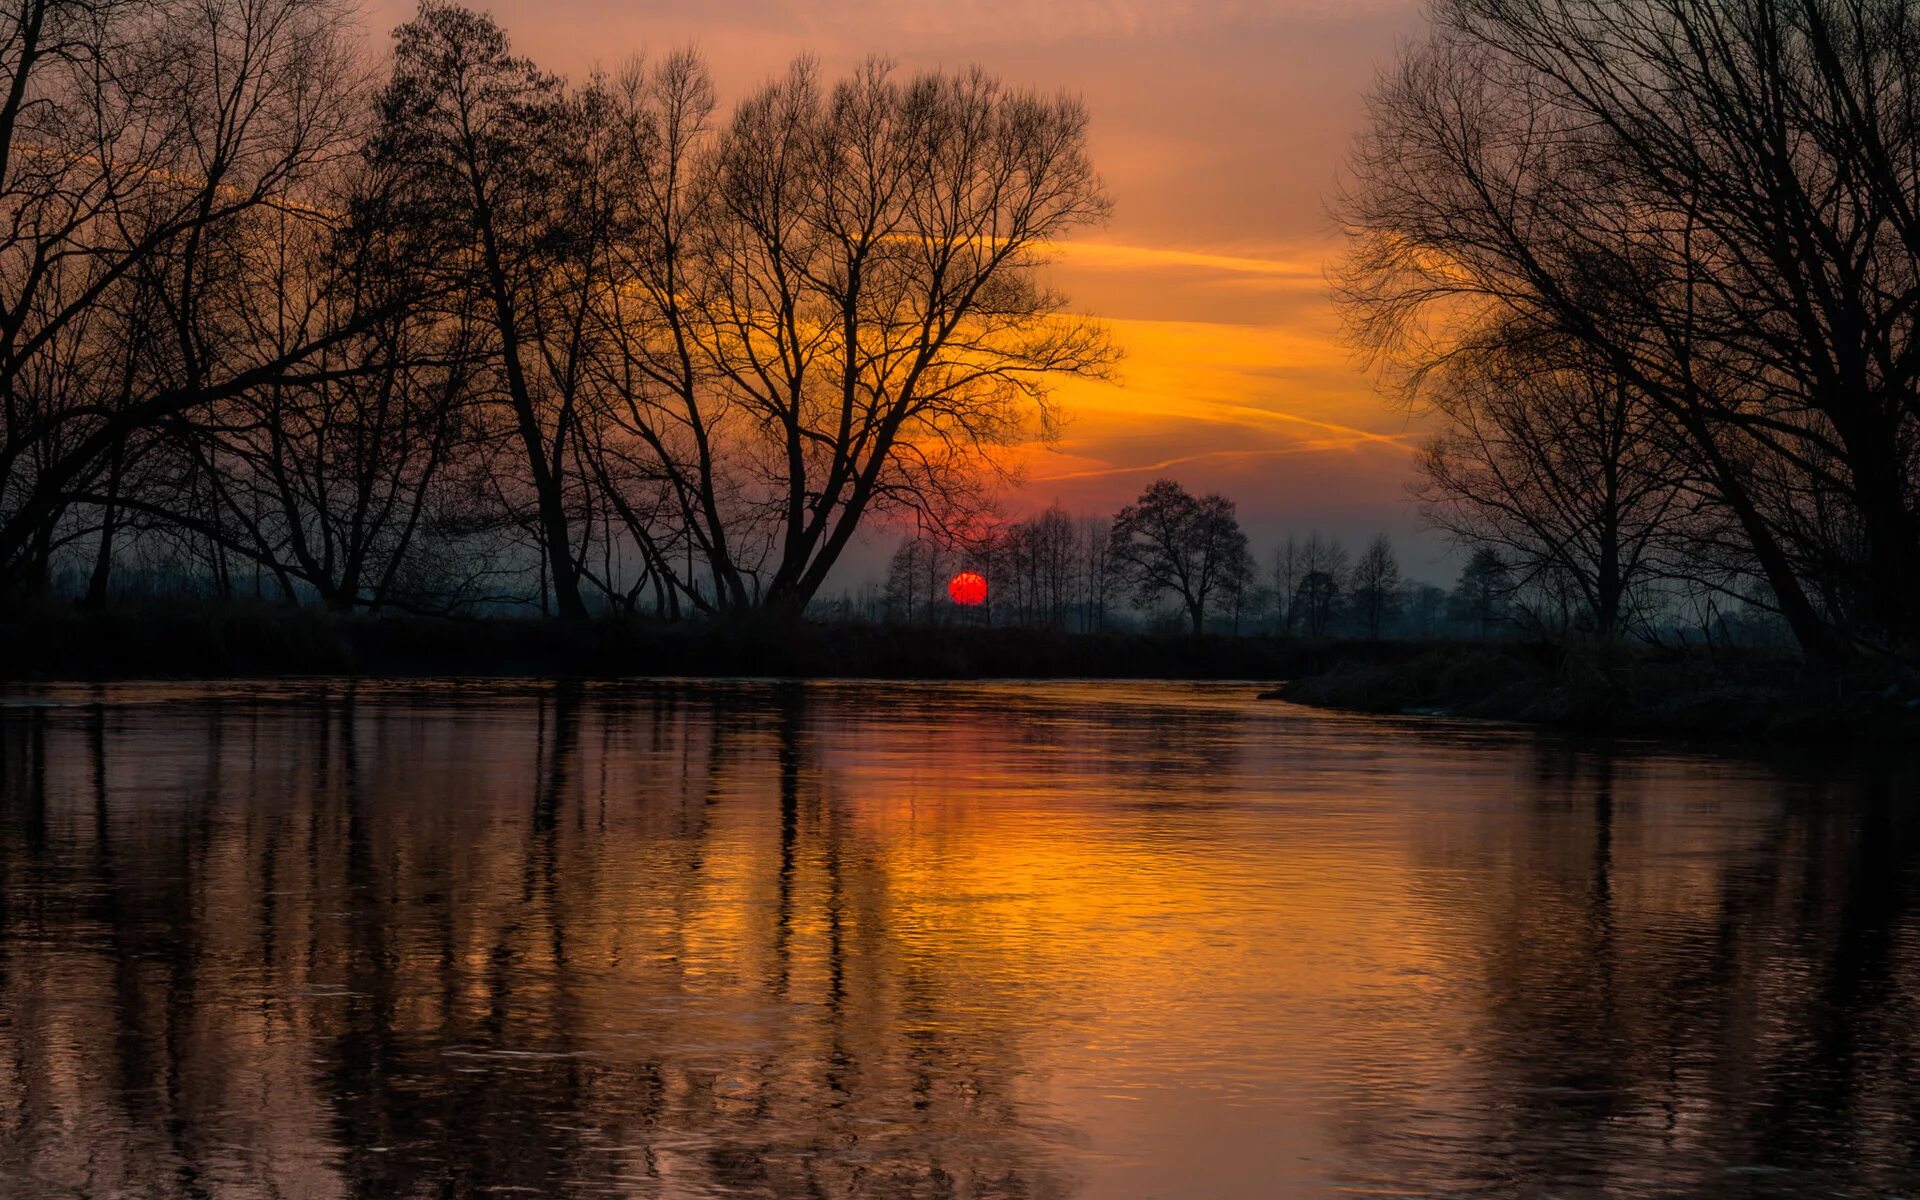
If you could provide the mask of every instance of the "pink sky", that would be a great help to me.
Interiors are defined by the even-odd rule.
[[[503,0],[487,5],[523,54],[570,76],[692,43],[708,58],[724,104],[809,53],[831,74],[875,53],[909,68],[978,64],[1014,82],[1083,94],[1093,116],[1092,151],[1117,207],[1111,224],[1070,244],[1051,276],[1079,308],[1107,321],[1128,355],[1114,384],[1071,384],[1060,391],[1070,420],[1059,443],[1033,456],[1025,487],[1007,500],[1016,511],[1058,500],[1074,511],[1112,511],[1160,473],[1235,499],[1263,560],[1277,536],[1321,527],[1355,542],[1381,529],[1394,534],[1409,574],[1437,579],[1453,573],[1433,538],[1420,536],[1405,493],[1412,444],[1406,416],[1381,397],[1341,341],[1325,278],[1339,241],[1327,208],[1373,77],[1422,26],[1417,0],[837,0],[664,0],[633,5],[597,0]],[[412,14],[410,2],[378,0],[368,11],[376,37]]]

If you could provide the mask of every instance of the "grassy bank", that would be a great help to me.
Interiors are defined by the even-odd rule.
[[[1589,731],[1748,739],[1755,738],[1920,741],[1920,676],[1880,662],[1827,668],[1790,655],[1765,652],[1683,652],[1644,647],[1616,647],[1609,652],[1520,645],[1435,646],[1400,658],[1339,661],[1324,671],[1294,677],[1269,695],[1309,705],[1377,713],[1417,713],[1532,723]]]
[[[0,617],[0,678],[27,680],[266,677],[283,675],[611,677],[649,675],[929,678],[1064,677],[1274,680],[1327,672],[1340,663],[1398,661],[1415,652],[1406,646],[1122,633],[1076,635],[1017,629],[762,626],[729,624],[665,624],[642,621],[457,620],[406,616],[365,617],[256,605],[137,605],[90,611],[62,605]]]
[[[385,677],[507,676],[607,678],[647,675],[937,679],[1009,678],[1220,679],[1285,680],[1270,695],[1308,705],[1374,713],[1418,713],[1535,723],[1577,730],[1747,738],[1920,740],[1920,678],[1885,666],[1823,669],[1792,656],[1760,653],[1683,654],[1623,646],[1604,656],[1523,644],[1370,642],[1128,633],[1072,634],[1020,629],[724,624],[350,616],[261,605],[168,604],[82,609],[61,605],[0,616],[0,679],[17,681],[230,678],[318,675]]]

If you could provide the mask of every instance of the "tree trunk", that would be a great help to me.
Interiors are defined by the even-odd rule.
[[[50,563],[53,522],[49,519],[34,530],[29,546],[28,555],[22,574],[22,592],[29,599],[35,600],[43,598],[51,589]]]
[[[501,335],[501,356],[506,378],[508,396],[528,464],[530,480],[534,487],[545,558],[559,615],[564,619],[580,619],[587,615],[571,553],[570,533],[564,509],[561,479],[548,466],[546,437],[539,421],[521,355],[514,296],[495,236],[492,214],[476,182],[476,222],[481,232],[496,327]],[[560,461],[558,450],[565,435],[564,424],[555,431],[555,461]]]
[[[535,465],[535,484],[544,544],[555,604],[561,619],[582,619],[589,615],[579,587],[578,575],[571,551],[570,533],[560,492],[560,481],[544,470],[539,445],[530,439],[527,446],[529,458]]]
[[[101,607],[106,601],[110,587],[113,558],[113,541],[115,533],[115,508],[110,504],[105,511],[94,564],[90,574],[88,588],[82,603],[87,607]]]
[[[118,512],[118,498],[123,474],[124,439],[116,439],[111,450],[107,497],[102,516],[102,524],[93,567],[83,604],[90,607],[99,607],[105,603],[110,585]]]
[[[1914,525],[1906,509],[1906,494],[1898,461],[1898,447],[1891,438],[1867,439],[1865,445],[1849,447],[1855,494],[1866,547],[1863,614],[1870,634],[1879,636],[1896,654],[1908,654],[1920,643],[1920,545],[1916,541]]]
[[[1830,661],[1845,657],[1846,649],[1842,641],[1814,607],[1774,533],[1761,514],[1698,411],[1682,406],[1675,413],[1709,469],[1716,490],[1735,516],[1777,604],[1802,650],[1809,656]]]

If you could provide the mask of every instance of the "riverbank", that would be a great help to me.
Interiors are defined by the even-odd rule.
[[[1734,739],[1920,741],[1920,680],[1911,672],[1875,662],[1828,668],[1788,654],[1755,651],[1687,652],[1644,647],[1617,647],[1609,654],[1519,644],[1433,647],[1391,659],[1341,661],[1322,672],[1294,677],[1266,696],[1312,706],[1371,713],[1433,715],[1527,723],[1590,732]]]
[[[1524,643],[1379,642],[1116,632],[1079,634],[1008,628],[669,623],[619,618],[582,621],[348,615],[254,604],[140,604],[90,610],[58,605],[0,616],[0,680],[28,682],[353,676],[366,678],[722,676],[927,679],[1074,678],[1286,681],[1264,695],[1317,707],[1381,714],[1422,714],[1528,723],[1580,731],[1724,738],[1835,739],[1920,742],[1920,679],[1882,667],[1824,670],[1791,655],[1757,652],[1681,653],[1622,646],[1606,658]]]
[[[613,618],[576,622],[498,618],[467,620],[399,615],[375,617],[247,604],[114,606],[94,611],[58,605],[0,617],[0,678],[20,681],[233,678],[315,675],[381,677],[500,676],[604,678],[643,675],[941,679],[1001,678],[1278,679],[1323,674],[1346,662],[1391,663],[1419,653],[1419,646],[1243,637],[1111,633],[1073,634],[1023,629],[668,623]]]

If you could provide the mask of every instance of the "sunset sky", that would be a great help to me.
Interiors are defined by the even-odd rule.
[[[1263,563],[1277,536],[1321,527],[1354,543],[1382,528],[1395,535],[1408,575],[1440,581],[1454,572],[1437,540],[1420,536],[1404,490],[1413,442],[1405,416],[1381,398],[1341,341],[1325,278],[1339,242],[1327,203],[1363,114],[1363,92],[1422,22],[1415,0],[654,0],[468,0],[496,15],[520,52],[570,77],[692,43],[708,58],[724,107],[807,52],[834,75],[870,54],[885,54],[907,69],[978,64],[1015,83],[1081,93],[1093,114],[1092,152],[1116,205],[1113,222],[1072,242],[1051,275],[1078,308],[1105,319],[1128,355],[1114,384],[1070,384],[1061,393],[1070,421],[1059,444],[1032,457],[1026,486],[1009,507],[1034,510],[1056,499],[1075,512],[1112,511],[1160,473],[1235,498]],[[368,11],[376,38],[413,13],[409,0],[378,0]]]

